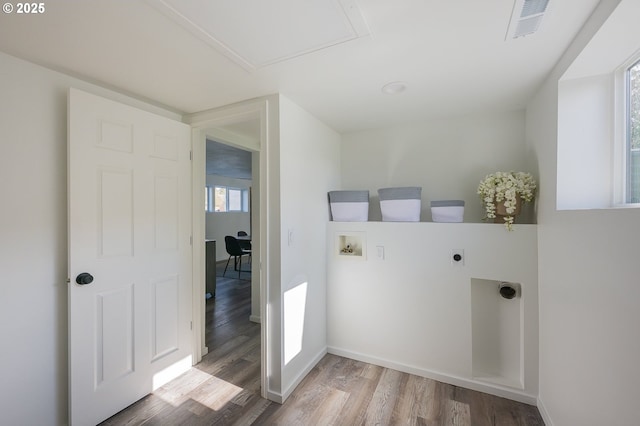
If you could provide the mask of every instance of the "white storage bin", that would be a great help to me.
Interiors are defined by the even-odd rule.
[[[369,201],[369,191],[365,190],[344,190],[342,191],[331,191],[328,193],[331,210],[332,220],[337,221],[349,222],[368,221]]]
[[[420,222],[421,200],[422,187],[395,187],[393,188],[384,188],[378,189],[382,216],[382,220],[386,222]]]
[[[431,210],[433,222],[463,222],[464,210],[464,206],[465,202],[462,200],[440,200],[431,202]]]

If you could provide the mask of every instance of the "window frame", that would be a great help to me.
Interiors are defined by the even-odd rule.
[[[209,185],[205,185],[205,212],[209,213],[214,211],[213,210],[213,187]]]
[[[226,207],[227,207],[226,211],[229,212],[243,212],[243,202],[242,197],[243,191],[241,188],[237,188],[227,187],[226,194]],[[235,209],[231,207],[232,192],[237,192],[239,197],[238,201],[240,205],[238,209]]]
[[[633,203],[629,201],[631,193],[630,182],[631,170],[630,163],[631,159],[630,152],[631,148],[630,115],[630,74],[629,70],[635,66],[640,64],[640,50],[634,54],[617,68],[614,73],[613,96],[614,100],[613,115],[613,138],[614,142],[613,155],[614,162],[613,173],[613,196],[612,205],[615,207],[639,207],[640,203]]]
[[[249,213],[249,188],[242,188],[224,185],[217,185],[206,185],[205,190],[205,211],[208,213]],[[215,195],[217,188],[221,188],[225,190],[225,210],[216,210]],[[230,209],[230,191],[239,191],[239,195],[240,209]]]
[[[625,66],[624,71],[624,93],[625,103],[624,126],[624,138],[625,144],[624,148],[625,158],[625,166],[624,203],[632,205],[635,204],[640,204],[639,202],[631,202],[632,194],[632,189],[631,185],[632,173],[631,161],[632,153],[632,119],[631,114],[632,110],[631,103],[631,69],[635,67],[640,67],[640,55],[636,54],[632,59],[630,65]]]

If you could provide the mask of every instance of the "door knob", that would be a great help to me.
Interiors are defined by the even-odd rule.
[[[89,284],[93,282],[94,277],[89,273],[83,272],[85,273],[80,273],[76,278],[76,283],[80,285],[85,285]]]

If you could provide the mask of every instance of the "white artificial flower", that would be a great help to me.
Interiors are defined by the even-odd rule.
[[[528,202],[532,201],[537,187],[532,175],[524,172],[496,172],[486,176],[479,184],[477,192],[485,205],[485,219],[492,219],[496,217],[496,203],[504,201],[504,203],[507,214],[504,218],[505,226],[509,231],[513,230],[512,226],[514,221],[514,216],[512,215],[516,209],[518,196],[524,202]]]

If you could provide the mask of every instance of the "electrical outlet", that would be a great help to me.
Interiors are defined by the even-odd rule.
[[[464,249],[452,249],[450,254],[451,264],[454,266],[464,266]]]

